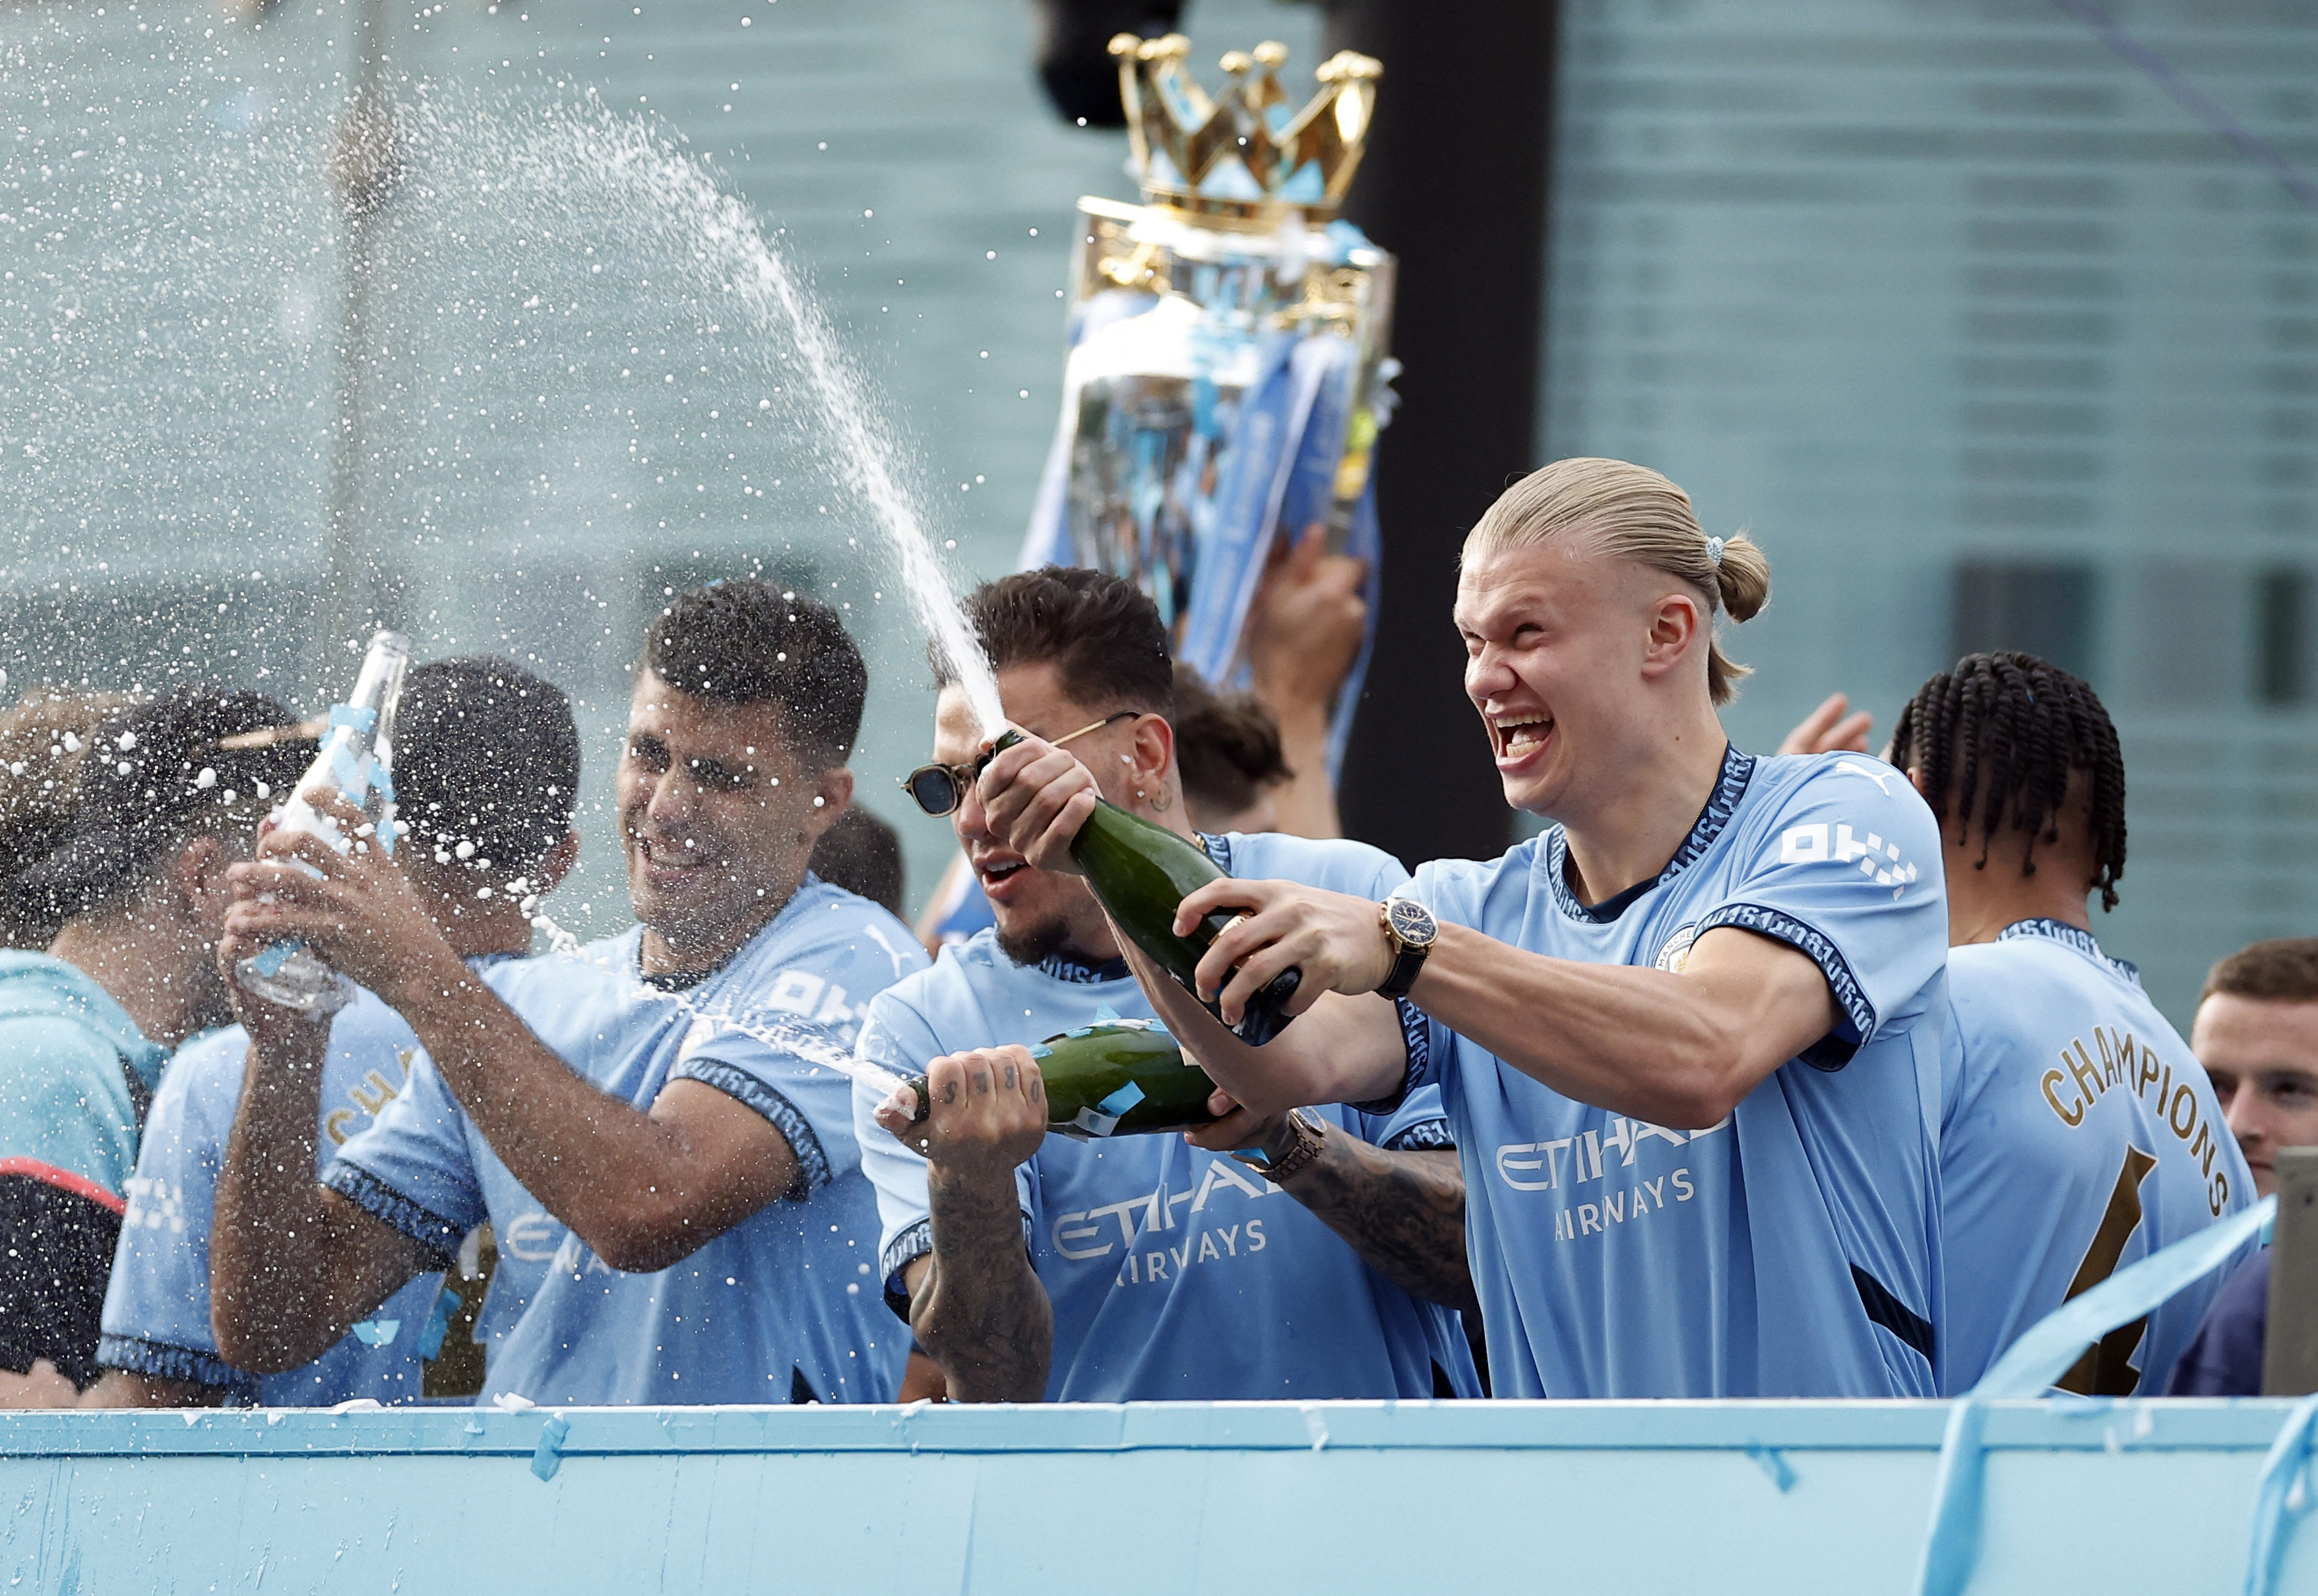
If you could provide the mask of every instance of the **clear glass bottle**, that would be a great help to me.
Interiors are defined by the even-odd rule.
[[[382,630],[372,638],[348,702],[333,706],[319,753],[276,819],[276,829],[315,835],[343,854],[352,844],[329,816],[315,810],[302,796],[308,788],[332,785],[366,816],[379,847],[391,855],[394,841],[394,804],[391,775],[394,719],[409,659],[409,641],[403,633]],[[276,943],[240,961],[237,973],[245,989],[278,1005],[303,1012],[328,1014],[344,1006],[354,996],[354,983],[331,970],[300,942]]]

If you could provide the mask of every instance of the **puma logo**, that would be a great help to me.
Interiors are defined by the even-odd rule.
[[[1838,761],[1835,768],[1839,771],[1858,775],[1874,782],[1886,797],[1891,795],[1891,790],[1885,784],[1898,775],[1897,771],[1889,767],[1874,768],[1854,759],[1846,758]]]

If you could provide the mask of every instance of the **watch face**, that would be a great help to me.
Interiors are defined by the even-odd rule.
[[[1422,947],[1430,946],[1437,936],[1437,928],[1433,918],[1424,906],[1411,899],[1396,898],[1389,901],[1388,911],[1392,930],[1406,946]]]

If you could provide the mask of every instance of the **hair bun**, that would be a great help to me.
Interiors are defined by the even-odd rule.
[[[1745,623],[1762,611],[1770,596],[1770,571],[1767,558],[1759,546],[1743,533],[1723,539],[1721,558],[1714,564],[1714,580],[1722,607],[1734,623]]]

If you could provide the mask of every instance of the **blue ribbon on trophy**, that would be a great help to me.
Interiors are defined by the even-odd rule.
[[[1334,212],[1361,155],[1379,69],[1372,59],[1343,51],[1318,69],[1319,94],[1296,112],[1274,76],[1287,52],[1275,43],[1222,58],[1235,84],[1212,102],[1184,68],[1187,40],[1114,40],[1144,204],[1082,198],[1062,414],[1023,547],[1020,562],[1087,565],[1135,578],[1157,602],[1181,658],[1221,688],[1247,685],[1241,634],[1278,540],[1325,525],[1333,548],[1367,560],[1370,632],[1334,709],[1329,761],[1339,763],[1373,640],[1378,605],[1379,535],[1370,472],[1376,434],[1389,413],[1388,333],[1395,262]]]

